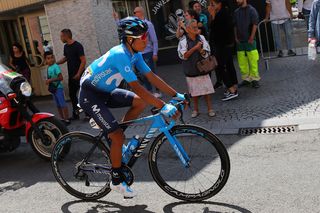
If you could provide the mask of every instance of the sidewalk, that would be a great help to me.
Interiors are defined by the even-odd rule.
[[[213,97],[213,103],[217,116],[212,118],[207,116],[207,111],[203,100],[200,100],[200,116],[196,118],[192,119],[190,110],[185,112],[185,122],[202,126],[212,131],[217,134],[238,134],[240,128],[265,127],[287,125],[297,125],[300,130],[320,128],[320,62],[307,61],[307,56],[296,56],[298,57],[279,58],[270,61],[270,70],[266,72],[263,61],[260,62],[261,86],[259,89],[247,88],[240,88],[238,99],[227,102],[222,102],[223,89],[217,90]],[[168,83],[180,92],[186,92],[187,88],[181,65],[176,65],[164,66],[158,67],[157,73]],[[41,110],[56,113],[53,103],[51,100],[35,102]],[[130,137],[135,134],[143,135],[147,130],[145,125],[131,127],[126,131],[126,135]],[[70,125],[70,130],[88,131],[90,128],[87,122],[81,121],[77,121]],[[116,117],[120,119],[123,115],[126,109],[116,109],[114,112]],[[143,114],[148,115],[150,111],[147,111]],[[215,75],[213,75],[213,82],[215,82]],[[239,82],[241,81],[239,76]]]

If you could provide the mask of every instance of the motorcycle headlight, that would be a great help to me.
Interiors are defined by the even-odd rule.
[[[30,84],[27,82],[23,82],[20,86],[20,90],[23,95],[27,97],[31,96],[32,92],[32,88]]]

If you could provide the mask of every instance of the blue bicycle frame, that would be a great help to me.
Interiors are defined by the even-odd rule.
[[[146,147],[157,131],[158,130],[165,135],[173,149],[179,158],[182,163],[185,167],[189,167],[190,158],[189,157],[180,143],[177,139],[176,137],[171,135],[170,131],[175,124],[175,120],[171,120],[169,124],[166,121],[163,116],[159,113],[156,114],[131,121],[130,121],[120,124],[121,127],[125,126],[129,126],[133,124],[140,123],[144,123],[148,121],[152,121],[152,123],[146,134],[140,143],[139,147],[137,148],[135,153],[130,160],[128,164],[129,167],[132,167],[136,161],[141,155]]]

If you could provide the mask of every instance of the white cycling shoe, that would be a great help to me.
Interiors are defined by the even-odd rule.
[[[130,186],[128,186],[126,182],[123,182],[118,185],[113,185],[112,181],[110,184],[111,191],[112,190],[113,190],[123,195],[125,199],[126,198],[132,198],[138,195],[137,194],[137,193],[130,188]]]

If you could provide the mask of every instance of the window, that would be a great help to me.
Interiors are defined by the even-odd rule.
[[[185,9],[186,11],[189,1],[190,0],[178,0],[172,1],[164,0],[166,1],[158,0],[148,0],[151,20],[155,27],[156,32],[158,37],[159,44],[159,48],[176,46],[178,42],[176,38],[176,32],[178,24],[178,16],[182,14]]]
[[[130,15],[132,16],[135,7],[140,6],[144,8],[146,12],[145,14],[146,18],[150,20],[154,24],[160,48],[164,48],[173,47],[177,46],[178,42],[177,38],[175,36],[178,24],[178,19],[188,7],[190,0],[147,0],[133,1],[129,0],[123,1],[116,1],[114,0],[112,1],[115,12],[118,12],[119,18],[123,18]],[[200,0],[200,2],[204,7],[207,3],[207,0]]]
[[[144,8],[146,12],[145,17],[148,18],[147,8],[146,5],[146,1],[144,0],[130,0],[122,1],[112,0],[114,11],[118,13],[120,19],[128,16],[132,16],[134,15],[133,13],[134,9],[138,6],[140,6]]]

